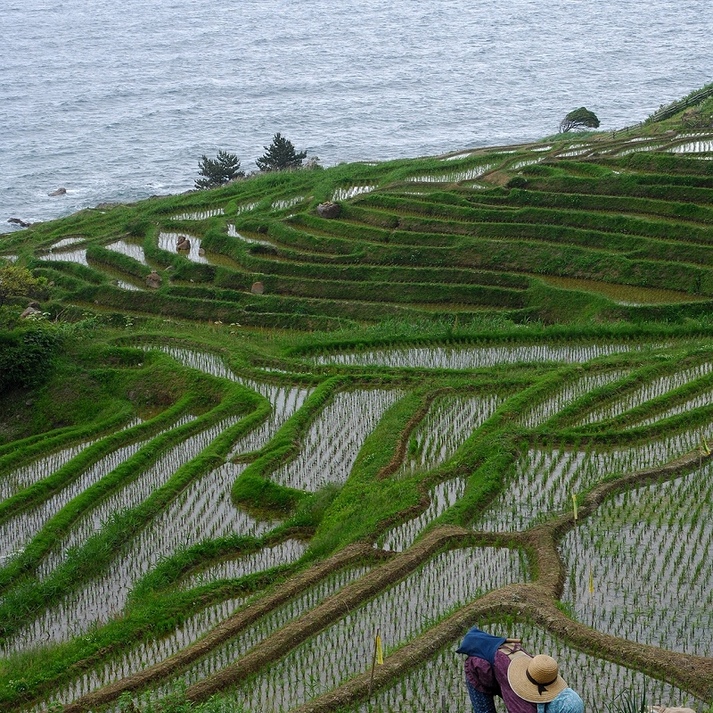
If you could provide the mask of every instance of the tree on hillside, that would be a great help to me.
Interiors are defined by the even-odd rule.
[[[262,171],[269,172],[301,167],[303,161],[307,155],[305,151],[297,153],[292,143],[278,132],[274,136],[270,146],[264,146],[266,153],[260,158],[256,160],[257,167]]]
[[[210,159],[204,154],[199,161],[199,173],[203,178],[194,180],[196,189],[208,189],[216,187],[245,176],[245,172],[240,170],[240,161],[236,155],[219,149],[216,159]]]
[[[563,133],[573,130],[590,129],[595,129],[600,126],[600,122],[597,116],[592,112],[584,107],[581,107],[568,113],[560,124],[559,131]]]

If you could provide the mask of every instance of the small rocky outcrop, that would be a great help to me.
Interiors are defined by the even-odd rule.
[[[67,194],[67,189],[63,187],[60,187],[55,190],[47,194],[51,197],[62,196]]]
[[[9,223],[18,225],[23,228],[26,228],[31,226],[30,222],[23,221],[22,219],[15,217],[10,217],[7,222]]]
[[[339,203],[328,201],[330,202],[320,203],[317,207],[317,214],[321,217],[331,219],[336,218],[340,215],[341,207]]]
[[[40,308],[38,303],[30,303],[21,314],[20,317],[21,319],[25,319],[37,317],[42,315],[42,312]]]
[[[264,283],[260,281],[257,281],[252,284],[251,289],[251,294],[262,295],[265,290]]]
[[[187,236],[183,235],[179,235],[177,239],[176,248],[179,251],[190,251],[191,247],[191,243]]]
[[[153,289],[157,289],[161,286],[162,280],[161,276],[153,269],[146,277],[146,283],[147,287]]]

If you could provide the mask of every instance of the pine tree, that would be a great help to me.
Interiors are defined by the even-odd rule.
[[[260,158],[256,160],[257,167],[262,171],[278,171],[288,169],[301,167],[303,160],[307,155],[305,151],[297,153],[292,142],[285,138],[278,132],[274,136],[270,146],[264,146],[266,153]]]
[[[240,170],[240,161],[236,155],[219,149],[216,159],[210,159],[204,154],[199,162],[199,174],[204,177],[195,180],[195,187],[198,189],[210,189],[225,184],[234,179],[244,177],[245,173]]]

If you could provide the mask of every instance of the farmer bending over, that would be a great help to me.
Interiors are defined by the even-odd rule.
[[[559,674],[557,662],[551,657],[546,655],[531,656],[522,649],[519,639],[496,637],[473,626],[465,636],[457,652],[466,654],[464,666],[467,687],[474,713],[495,713],[494,696],[501,696],[509,713],[583,713],[584,705],[579,695],[569,687]]]

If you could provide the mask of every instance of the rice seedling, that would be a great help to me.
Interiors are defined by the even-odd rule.
[[[138,244],[132,243],[122,239],[123,240],[118,240],[106,245],[106,249],[114,251],[132,258],[137,261],[145,265],[148,264],[145,257],[143,247]]]
[[[663,464],[697,448],[707,429],[688,431],[636,446],[616,449],[591,449],[586,451],[551,449],[532,449],[519,460],[503,491],[474,523],[475,530],[505,531],[525,529],[550,513],[563,511],[569,507],[568,500],[572,492],[583,492],[609,476],[631,472]]]
[[[702,153],[709,153],[713,152],[713,140],[698,140],[679,144],[668,149],[670,153],[679,154]]]
[[[133,291],[141,291],[142,288],[135,285],[124,280],[118,279],[116,282],[117,287],[124,290]]]
[[[300,195],[292,198],[286,199],[281,199],[271,202],[271,208],[275,210],[281,210],[292,207],[304,201],[306,196]]]
[[[578,692],[584,701],[585,710],[601,709],[603,701],[612,701],[623,690],[646,690],[649,703],[670,706],[698,706],[700,702],[681,690],[633,670],[578,651],[540,629],[531,625],[519,623],[506,625],[487,625],[483,628],[496,635],[516,636],[522,639],[525,650],[532,654],[546,653],[556,658],[567,684]],[[374,711],[393,713],[419,713],[423,711],[470,710],[463,669],[463,656],[454,652],[461,641],[456,641],[394,684],[375,693],[372,700],[346,709],[345,713],[370,713]],[[497,710],[504,711],[501,699],[497,699]]]
[[[231,694],[232,698],[250,710],[271,711],[285,711],[324,691],[330,690],[354,675],[370,668],[373,645],[373,632],[380,629],[386,655],[421,633],[451,609],[475,598],[486,591],[525,578],[516,552],[493,548],[465,548],[440,554],[414,573],[358,609],[345,615],[340,621],[295,649],[265,672],[261,673]],[[284,686],[286,680],[292,681],[294,685]]]
[[[584,363],[601,356],[651,348],[662,348],[662,344],[577,344],[552,346],[548,344],[459,348],[453,347],[427,347],[369,350],[361,352],[323,355],[313,358],[316,364],[330,364],[392,367],[397,368],[421,368],[462,370],[522,362],[545,362]]]
[[[157,695],[163,695],[175,689],[178,684],[190,685],[207,677],[234,661],[261,641],[290,622],[318,605],[323,601],[368,572],[370,568],[362,566],[338,571],[328,576],[318,584],[284,605],[275,610],[247,629],[238,636],[213,650],[162,686],[156,691]]]
[[[81,474],[77,479],[42,503],[28,511],[18,513],[0,524],[0,563],[15,553],[21,551],[28,541],[38,533],[42,527],[72,499],[102,478],[135,453],[149,441],[144,440],[117,449],[99,460]]]
[[[583,375],[575,381],[567,383],[553,393],[545,400],[534,404],[519,416],[518,421],[527,428],[535,428],[541,425],[569,404],[590,391],[622,378],[626,372],[622,371],[610,371]]]
[[[205,220],[212,217],[220,216],[225,214],[224,208],[216,208],[202,211],[186,212],[171,216],[171,220],[177,220],[175,221],[183,220],[196,221]]]
[[[228,457],[233,458],[238,454],[259,450],[274,436],[280,426],[302,406],[313,389],[288,386],[279,386],[240,377],[233,373],[220,358],[209,352],[203,352],[182,348],[163,345],[164,346],[143,346],[147,349],[159,349],[168,354],[185,366],[199,370],[216,377],[228,379],[242,384],[267,398],[273,408],[268,420],[256,429],[247,434],[235,444]]]
[[[406,458],[394,477],[402,477],[433,469],[450,458],[468,437],[488,419],[502,402],[502,398],[496,395],[484,396],[457,396],[450,395],[438,397],[434,400],[426,415],[412,433]]]
[[[713,363],[705,362],[695,366],[680,370],[658,377],[635,390],[629,392],[609,403],[594,409],[587,414],[580,420],[578,424],[589,424],[617,416],[652,399],[660,396],[708,374],[713,370]]]
[[[8,498],[33,484],[45,479],[54,473],[89,446],[93,445],[97,441],[90,441],[74,445],[55,452],[33,462],[14,470],[0,478],[0,501]]]
[[[271,479],[282,485],[302,490],[315,491],[329,483],[344,483],[348,477],[361,447],[388,408],[399,398],[402,392],[386,390],[357,390],[338,393],[319,415],[305,434],[299,456],[271,474]]]
[[[623,156],[628,155],[634,153],[642,152],[657,151],[661,150],[665,148],[665,144],[659,143],[655,143],[651,144],[640,144],[636,146],[612,152],[619,156]]]
[[[353,185],[346,188],[342,187],[339,188],[334,191],[332,197],[332,201],[342,201],[350,199],[358,195],[364,194],[373,191],[377,186],[377,184],[364,184],[362,185]]]
[[[87,255],[86,249],[81,249],[77,250],[64,250],[57,252],[50,252],[46,254],[38,256],[38,259],[48,261],[48,260],[55,261],[76,263],[88,266]]]
[[[198,612],[176,627],[175,631],[170,635],[138,644],[120,655],[78,677],[69,683],[57,689],[48,700],[43,701],[27,709],[28,713],[39,713],[45,710],[50,702],[69,704],[78,698],[166,659],[198,640],[218,624],[228,618],[245,603],[246,597],[225,600],[207,607]]]
[[[713,401],[713,389],[707,389],[701,393],[681,403],[671,407],[655,415],[637,422],[632,422],[631,426],[643,426],[652,424],[664,419],[705,406],[710,405]]]
[[[564,149],[557,152],[557,157],[562,158],[567,158],[586,154],[593,150],[594,146],[592,144],[584,143],[576,143],[570,145]]]
[[[234,237],[248,244],[252,244],[270,246],[273,244],[268,241],[255,239],[247,237],[237,231],[234,224],[228,224],[227,229],[228,234],[230,237]]]
[[[258,520],[232,505],[230,498],[230,488],[235,479],[245,466],[227,463],[189,486],[129,542],[122,549],[112,561],[111,569],[99,578],[90,582],[80,591],[71,595],[53,611],[49,611],[30,627],[30,631],[51,630],[49,641],[60,641],[82,632],[94,620],[105,621],[108,617],[121,612],[135,583],[162,559],[201,541],[236,534],[260,536],[277,522]],[[270,560],[272,566],[299,558],[305,549],[300,542],[268,549],[258,556],[234,563],[236,571],[263,564]]]
[[[80,546],[117,512],[135,506],[141,502],[155,489],[164,484],[178,468],[199,453],[223,428],[219,424],[186,439],[182,444],[173,447],[161,455],[152,466],[134,480],[105,498],[76,521],[64,538],[57,542],[52,552],[45,559],[39,569],[40,576],[45,576],[64,560],[69,549]],[[182,427],[196,418],[191,415],[186,415],[177,421],[174,428]]]
[[[158,247],[163,250],[174,253],[177,251],[176,247],[179,237],[187,237],[190,244],[190,249],[178,252],[193,262],[197,263],[208,264],[209,262],[203,253],[200,239],[192,235],[187,235],[183,233],[168,232],[160,231],[158,237]]]
[[[429,491],[430,503],[427,509],[416,517],[390,530],[383,536],[378,539],[377,545],[385,550],[402,551],[410,547],[421,532],[432,522],[441,515],[461,498],[465,490],[467,479],[461,478],[455,478],[438,484]]]
[[[257,202],[252,202],[244,204],[238,205],[236,209],[235,214],[237,215],[254,210],[260,203],[256,201]]]
[[[266,547],[256,553],[242,556],[238,558],[225,559],[202,568],[197,572],[182,579],[179,584],[184,590],[221,580],[236,579],[255,571],[263,571],[280,565],[297,561],[307,550],[307,544],[300,540],[291,539],[271,547]]]
[[[532,165],[539,163],[542,159],[540,158],[533,159],[528,158],[524,159],[518,160],[509,165],[508,166],[508,170],[515,171],[527,166]]]
[[[466,152],[462,152],[447,156],[442,158],[443,161],[447,161],[458,160],[466,158],[474,154],[471,150]]]
[[[42,641],[64,641],[85,631],[92,622],[105,620],[123,609],[132,586],[158,559],[161,555],[184,544],[182,540],[177,543],[172,536],[178,531],[173,522],[146,546],[136,545],[135,553],[149,551],[148,560],[137,561],[130,557],[122,557],[115,561],[110,571],[95,580],[88,582],[26,626],[4,645],[6,651],[17,651]],[[195,457],[220,433],[238,421],[238,417],[231,417],[185,439],[181,444],[170,449],[160,456],[154,464],[130,483],[109,495],[81,517],[43,562],[39,570],[40,576],[45,577],[61,562],[65,560],[69,549],[80,546],[116,513],[136,506],[167,481],[183,465]],[[139,538],[139,543],[146,542],[140,538],[146,534],[143,529]],[[134,548],[133,541],[127,547]]]
[[[476,179],[496,167],[497,163],[486,163],[482,165],[469,168],[465,170],[439,174],[422,174],[410,177],[405,179],[412,182],[427,183],[454,183]]]
[[[169,355],[184,366],[198,370],[216,377],[238,381],[238,378],[234,373],[226,367],[222,359],[212,353],[199,351],[166,345],[139,345],[146,350],[159,350]]]
[[[63,248],[83,242],[85,238],[81,236],[73,236],[64,238],[57,241],[52,244],[49,249],[50,251]]]
[[[708,514],[709,504],[713,498],[713,466],[709,463],[685,476],[617,495],[602,505],[594,515],[579,525],[576,535],[569,532],[562,544],[562,553],[567,563],[568,579],[565,586],[565,601],[579,619],[600,630],[640,642],[693,654],[706,655],[713,649],[713,560],[710,556],[713,549],[713,524]],[[585,567],[591,570],[593,588],[589,589]],[[630,576],[632,572],[646,572],[646,577]],[[685,592],[686,607],[681,607],[681,592]]]

